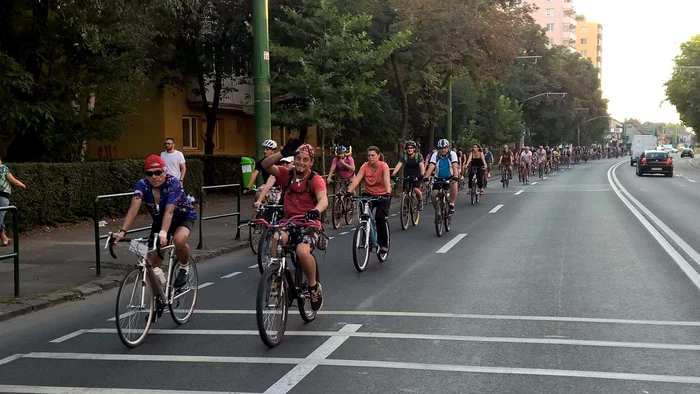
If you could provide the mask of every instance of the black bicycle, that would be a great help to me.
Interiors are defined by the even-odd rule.
[[[477,188],[478,167],[471,166],[470,169],[471,184],[470,191],[470,195],[471,205],[478,203],[480,198],[479,192]]]
[[[423,202],[417,198],[414,186],[420,180],[418,176],[403,177],[405,187],[402,194],[401,201],[401,228],[406,231],[409,226],[409,219],[413,226],[417,226],[420,219],[420,209]]]
[[[501,164],[502,168],[501,172],[502,174],[502,178],[501,180],[503,188],[505,188],[509,186],[510,175],[511,177],[509,166]]]
[[[344,218],[345,224],[348,225],[352,224],[355,212],[353,200],[348,196],[346,192],[349,181],[347,180],[333,180],[334,188],[334,199],[332,207],[332,225],[335,230],[340,227],[341,218]]]
[[[434,204],[435,214],[435,228],[438,237],[442,236],[443,232],[449,232],[451,229],[451,214],[449,208],[449,192],[451,181],[450,179],[444,180],[435,179],[434,183],[434,187],[437,187],[437,193]]]

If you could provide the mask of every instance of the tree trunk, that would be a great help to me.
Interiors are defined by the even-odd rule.
[[[326,151],[325,147],[326,137],[325,129],[324,128],[319,126],[319,130],[321,135],[321,167],[322,165],[321,173],[324,177],[326,174]]]
[[[396,82],[396,86],[399,92],[399,99],[401,107],[401,125],[399,145],[398,150],[399,156],[403,154],[404,143],[407,139],[408,121],[409,114],[407,93],[404,84],[402,76],[395,53],[393,53],[390,57],[394,78]]]

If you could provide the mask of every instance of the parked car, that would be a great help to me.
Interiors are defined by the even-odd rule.
[[[694,152],[692,149],[686,148],[681,152],[681,153],[680,157],[683,158],[687,156],[693,158],[694,158]]]
[[[639,177],[647,173],[662,173],[667,177],[673,177],[673,161],[669,152],[654,150],[645,150],[640,156],[637,162],[636,173]]]

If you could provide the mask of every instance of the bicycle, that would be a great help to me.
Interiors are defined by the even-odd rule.
[[[193,314],[197,299],[198,291],[198,274],[194,259],[190,256],[188,267],[188,280],[184,286],[178,288],[174,288],[175,275],[181,267],[173,252],[174,246],[171,240],[167,246],[160,248],[157,236],[153,236],[153,249],[149,249],[149,238],[122,238],[122,241],[130,241],[130,250],[138,256],[138,262],[135,267],[125,275],[120,284],[117,296],[116,311],[116,322],[118,335],[123,343],[127,346],[133,348],[141,344],[145,338],[152,324],[156,322],[163,315],[166,304],[174,321],[179,325],[187,323]],[[156,252],[165,265],[166,260],[163,256],[163,251],[168,251],[166,283],[162,284],[147,258],[149,254]],[[109,233],[105,247],[113,258],[117,258],[114,249],[114,240],[113,233]],[[132,297],[125,303],[120,302],[122,295]],[[134,327],[143,323],[143,328]],[[126,307],[124,311],[120,310],[122,306]]]
[[[334,196],[334,201],[332,207],[332,225],[334,229],[340,228],[340,223],[341,217],[343,217],[346,225],[352,224],[354,216],[354,204],[351,199],[350,200],[345,192],[350,181],[346,180],[339,181],[335,180],[333,182],[335,191]]]
[[[269,249],[274,233],[265,226],[263,222],[257,221],[256,224],[263,226],[263,232],[259,239],[257,258],[258,269],[261,274],[263,274],[265,267],[269,264],[269,260],[271,254]],[[263,214],[257,219],[264,219],[273,226],[277,224],[280,218],[284,217],[284,206],[277,204],[266,204],[261,207]]]
[[[385,253],[380,253],[377,237],[376,223],[374,215],[371,208],[371,202],[383,199],[390,199],[392,195],[388,194],[383,196],[374,196],[352,197],[353,201],[359,201],[360,220],[355,230],[353,238],[353,260],[355,268],[359,272],[363,272],[366,268],[369,258],[370,252],[377,253],[379,262],[384,262],[388,257],[388,251]],[[390,247],[390,227],[387,219],[385,222],[388,239],[387,249]],[[360,250],[364,250],[364,256],[360,256]]]
[[[442,236],[443,232],[449,232],[451,229],[451,215],[449,211],[449,202],[448,204],[449,197],[450,179],[444,180],[436,180],[434,182],[438,187],[434,205],[435,213],[435,227],[438,238]]]
[[[275,347],[280,343],[285,333],[289,307],[293,305],[295,299],[301,316],[305,322],[312,322],[318,313],[311,308],[311,296],[306,277],[298,263],[295,250],[297,246],[277,242],[277,257],[270,258],[270,263],[266,268],[259,281],[256,299],[256,321],[259,334],[264,344],[269,347]],[[322,228],[317,222],[306,220],[304,215],[298,215],[281,221],[274,225],[261,218],[255,220],[277,235],[277,239],[281,239],[282,232],[292,226]],[[316,258],[312,253],[316,267],[316,280],[319,281],[319,273]],[[289,259],[294,267],[294,276],[289,270]],[[279,326],[273,326],[277,318]]]
[[[470,193],[471,205],[473,205],[477,203],[479,203],[480,195],[477,188],[477,179],[478,167],[471,167],[470,170],[470,174],[472,180],[470,189]]]
[[[422,200],[419,201],[416,195],[413,185],[419,181],[419,177],[415,176],[404,177],[404,186],[410,186],[403,189],[401,200],[401,226],[403,230],[407,230],[409,226],[409,216],[414,227],[418,225],[420,218],[419,204],[423,204]]]
[[[502,179],[501,180],[503,188],[507,188],[509,185],[510,175],[510,171],[509,166],[505,165],[501,165],[502,169],[501,171],[502,175]]]
[[[430,201],[430,195],[433,183],[434,178],[430,177],[432,178],[425,179],[422,185],[422,189],[423,205],[427,205]]]

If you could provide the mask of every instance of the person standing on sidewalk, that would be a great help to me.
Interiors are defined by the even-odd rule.
[[[26,189],[26,186],[20,181],[15,178],[9,171],[8,167],[2,164],[2,159],[0,156],[0,207],[5,207],[9,206],[9,200],[11,192],[11,184],[21,188]],[[4,220],[4,216],[7,211],[0,211],[0,236],[1,246],[5,247],[9,245],[9,240],[6,235]]]
[[[179,151],[174,148],[175,144],[174,139],[169,137],[165,141],[165,151],[161,153],[160,157],[165,162],[167,174],[174,176],[184,183],[184,180],[186,172],[186,165],[184,155]]]

